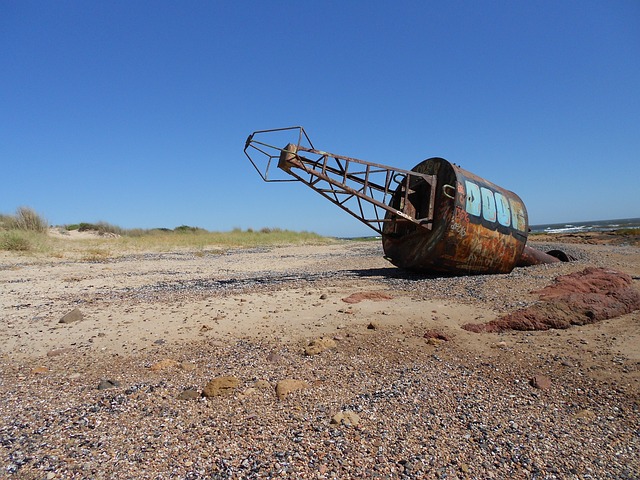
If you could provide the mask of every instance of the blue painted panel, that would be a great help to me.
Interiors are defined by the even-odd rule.
[[[467,192],[466,201],[466,211],[471,215],[480,216],[481,210],[481,198],[480,189],[478,185],[465,179],[466,194]]]
[[[498,223],[508,228],[511,224],[511,213],[508,199],[504,197],[501,193],[496,192],[494,196],[496,205]]]
[[[494,197],[493,191],[485,187],[481,187],[482,209],[482,214],[484,219],[490,222],[496,222],[496,205]]]

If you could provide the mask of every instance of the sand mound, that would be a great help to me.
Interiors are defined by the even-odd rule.
[[[533,330],[566,329],[573,325],[583,325],[619,316],[640,309],[640,293],[631,286],[632,280],[630,276],[615,270],[591,267],[579,272],[557,277],[554,284],[537,291],[544,303],[517,311],[484,324],[466,324],[462,328],[474,332],[499,332],[507,330]]]
[[[110,232],[103,232],[96,230],[68,230],[62,227],[51,227],[48,232],[48,235],[52,237],[57,238],[76,240],[99,238],[116,238],[120,236]]]

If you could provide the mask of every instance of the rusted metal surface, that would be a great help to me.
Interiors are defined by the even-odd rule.
[[[525,246],[529,230],[526,207],[517,195],[496,185],[441,158],[433,158],[423,161],[410,171],[322,151],[314,148],[302,126],[282,129],[257,131],[249,136],[245,145],[245,154],[265,181],[301,181],[381,235],[385,258],[400,268],[429,273],[458,274],[507,273],[517,266],[556,262],[560,259]],[[263,140],[271,134],[295,134],[295,139],[281,147]],[[272,179],[269,172],[274,165],[289,176],[284,179]]]
[[[420,231],[405,223],[391,222],[385,226],[382,241],[386,257],[395,265],[411,270],[446,273],[506,273],[512,270],[519,259],[526,243],[528,232],[527,212],[522,201],[517,195],[471,173],[441,158],[431,158],[414,167],[413,171],[436,174],[439,186],[435,200],[435,218],[432,230],[428,232]],[[402,192],[398,190],[391,201],[394,206],[402,203]],[[416,203],[421,202],[421,196],[416,195]]]
[[[519,267],[550,263],[555,263],[563,261],[569,261],[570,259],[564,252],[558,251],[554,251],[562,255],[558,256],[542,252],[526,245],[516,265]]]

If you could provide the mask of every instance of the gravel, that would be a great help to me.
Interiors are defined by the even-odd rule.
[[[482,478],[638,478],[640,438],[638,427],[638,402],[619,389],[587,380],[574,372],[554,373],[554,387],[546,391],[533,389],[523,368],[507,363],[481,360],[451,348],[435,353],[399,348],[396,340],[381,336],[348,339],[336,350],[309,359],[287,345],[278,349],[283,360],[276,365],[266,360],[274,345],[241,342],[225,346],[198,345],[186,354],[200,367],[194,372],[176,370],[155,374],[143,368],[143,358],[115,359],[79,376],[69,375],[79,364],[58,362],[46,377],[25,376],[15,371],[4,372],[1,437],[3,473],[21,478]],[[211,376],[231,373],[242,381],[237,393],[231,397],[179,400],[175,397],[188,388],[201,389]],[[259,389],[245,396],[241,394],[262,379],[273,385],[278,379],[294,376],[313,386],[279,402],[272,388]],[[346,411],[356,412],[361,420],[357,426],[331,425],[332,415]],[[116,387],[98,390],[103,375],[117,375]]]
[[[507,348],[487,357],[450,341],[427,346],[419,328],[405,327],[396,331],[362,329],[336,335],[337,347],[309,357],[296,342],[234,340],[230,342],[204,340],[180,344],[158,344],[143,354],[116,356],[89,352],[17,361],[8,356],[0,357],[0,477],[27,479],[175,479],[295,478],[300,479],[398,478],[471,479],[640,479],[640,400],[636,389],[617,381],[602,381],[585,374],[580,365],[550,351]],[[535,301],[526,293],[547,284],[553,277],[591,265],[612,265],[608,253],[619,255],[625,247],[571,247],[576,263],[516,269],[512,274],[452,278],[411,275],[377,263],[371,268],[363,267],[363,259],[380,256],[379,244],[359,243],[345,247],[343,255],[315,256],[310,248],[305,266],[253,272],[234,270],[234,257],[230,254],[216,279],[195,275],[180,279],[168,274],[161,280],[132,287],[114,286],[85,294],[93,302],[187,302],[190,298],[297,288],[301,285],[321,287],[358,283],[409,293],[414,299],[437,298],[474,305],[491,305],[501,312]],[[181,393],[201,390],[213,377],[234,376],[241,383],[231,395],[207,398]],[[274,386],[282,379],[300,379],[310,386],[278,400]],[[534,388],[529,380],[536,374],[548,375],[552,380],[549,389]],[[356,414],[357,424],[332,423],[332,418],[341,411]],[[154,370],[150,365],[161,358],[177,360]],[[243,252],[242,262],[249,256],[265,252]]]

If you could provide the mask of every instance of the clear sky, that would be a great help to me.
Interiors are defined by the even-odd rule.
[[[170,1],[51,1],[3,0],[0,4],[0,213],[14,213],[18,206],[30,206],[54,224],[105,221],[126,228],[175,227],[184,224],[220,231],[241,228],[277,227],[339,236],[366,235],[373,232],[302,184],[264,184],[243,153],[245,138],[254,130],[303,125],[318,149],[407,169],[429,157],[440,156],[519,195],[528,208],[530,224],[640,217],[640,4],[639,0],[515,1]]]

